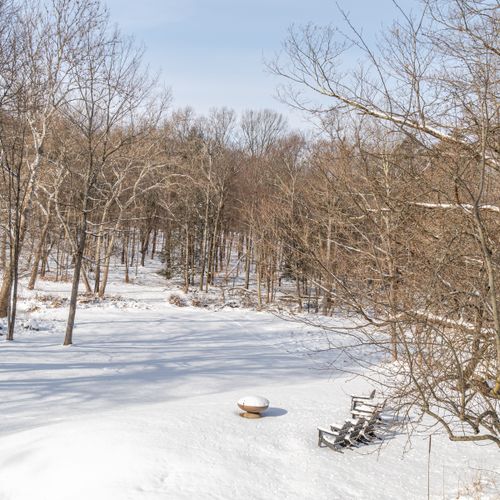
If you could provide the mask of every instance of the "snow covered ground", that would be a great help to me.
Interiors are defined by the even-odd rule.
[[[317,446],[317,428],[348,418],[350,392],[366,392],[368,386],[361,378],[352,379],[339,372],[321,370],[317,360],[306,354],[301,341],[311,335],[302,326],[276,318],[269,313],[227,308],[219,311],[170,305],[164,280],[149,269],[141,274],[134,284],[124,285],[118,278],[108,287],[115,300],[83,304],[78,311],[73,347],[61,347],[67,307],[51,307],[55,300],[40,300],[45,295],[68,297],[69,284],[40,281],[35,292],[22,291],[21,323],[39,330],[19,329],[15,342],[0,342],[0,500],[157,499],[427,499],[428,437],[415,433],[410,442],[404,434],[388,433],[382,446],[372,444],[340,454]],[[445,436],[434,436],[431,449],[430,498],[497,498],[500,479],[496,446],[450,443]],[[272,403],[264,419],[250,420],[239,418],[235,401],[248,394],[263,395]]]

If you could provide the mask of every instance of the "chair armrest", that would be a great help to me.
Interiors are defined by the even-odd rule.
[[[368,412],[381,411],[383,406],[381,403],[375,404],[363,402],[360,401],[359,404],[354,404],[352,408],[350,409],[353,411],[361,411]]]
[[[335,436],[339,434],[335,432],[333,432],[324,428],[319,427],[317,428],[320,434],[321,433],[330,435]]]
[[[331,430],[334,431],[340,431],[343,427],[345,424],[340,425],[338,424],[331,424],[330,427]]]
[[[373,408],[378,408],[380,405],[380,403],[371,403],[363,401],[363,402],[360,403],[364,406],[367,406]]]
[[[357,424],[358,424],[361,419],[361,418],[365,418],[363,417],[355,417],[357,418],[353,418],[346,420],[346,421],[350,422],[353,426]]]

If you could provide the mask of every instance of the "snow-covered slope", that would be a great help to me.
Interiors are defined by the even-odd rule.
[[[388,433],[381,448],[373,443],[341,454],[317,447],[317,428],[348,418],[349,393],[368,390],[365,381],[322,369],[304,350],[300,341],[309,334],[300,326],[265,313],[240,310],[210,311],[191,307],[179,308],[168,304],[162,279],[148,272],[136,284],[124,285],[117,280],[109,289],[124,299],[88,305],[78,311],[74,346],[61,347],[67,308],[42,307],[31,315],[42,329],[20,331],[13,343],[0,342],[0,500],[157,499],[412,499],[427,498],[428,438],[415,433],[410,443],[404,434]],[[430,480],[431,498],[454,498],[479,492],[480,498],[494,498],[499,481],[497,447],[450,443],[444,436],[433,436]],[[235,401],[248,394],[262,395],[272,402],[265,418],[258,420],[240,419]],[[67,285],[44,282],[39,285],[46,293],[66,295]],[[28,297],[23,306],[32,308],[36,302]]]

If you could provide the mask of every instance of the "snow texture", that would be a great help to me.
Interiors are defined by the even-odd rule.
[[[322,333],[262,312],[228,308],[218,311],[195,307],[177,307],[169,303],[164,279],[146,268],[132,284],[123,285],[117,275],[109,287],[112,299],[83,302],[78,310],[74,346],[62,347],[69,284],[40,281],[36,291],[21,290],[20,321],[15,342],[0,342],[0,395],[2,422],[0,429],[0,500],[227,499],[427,499],[428,436],[416,432],[410,440],[403,433],[387,432],[382,445],[371,444],[340,453],[317,447],[317,428],[349,418],[350,393],[366,393],[371,389],[364,379],[347,377],[345,373],[319,369],[321,362],[308,354],[304,341],[320,342]],[[497,498],[499,481],[498,452],[496,446],[453,443],[440,434],[433,437],[430,459],[430,498]],[[254,420],[239,418],[236,402],[247,393],[264,394],[272,403],[262,419]],[[348,357],[335,362],[348,365]]]
[[[262,408],[267,408],[269,405],[269,400],[263,397],[259,396],[245,396],[238,401],[238,405],[245,406],[257,407]]]

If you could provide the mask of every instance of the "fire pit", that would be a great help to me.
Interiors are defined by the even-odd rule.
[[[252,419],[261,418],[261,414],[269,407],[269,400],[263,397],[259,396],[247,396],[240,399],[237,404],[244,412],[239,415],[243,417]]]

